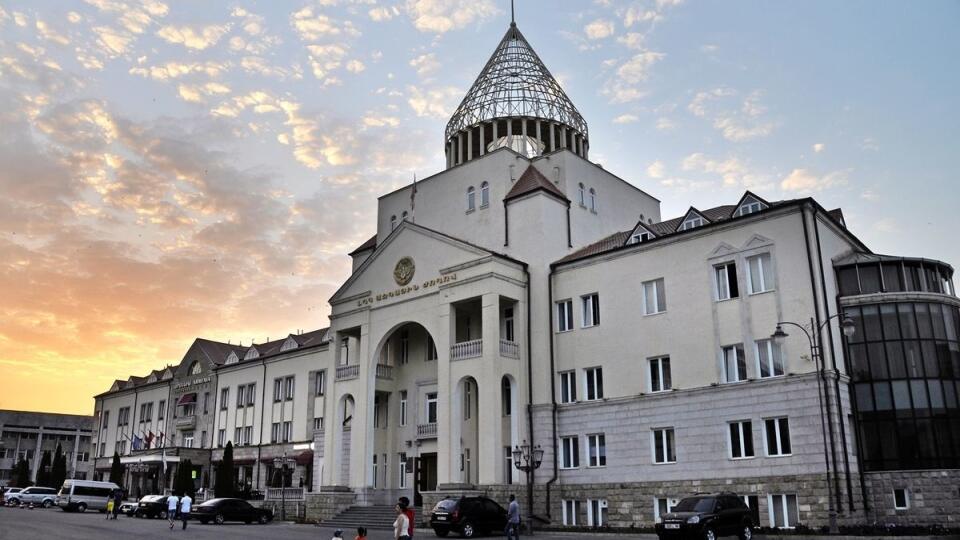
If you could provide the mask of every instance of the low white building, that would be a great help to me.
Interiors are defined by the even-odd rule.
[[[208,387],[217,400],[199,444],[216,466],[226,442],[233,442],[239,478],[256,489],[280,484],[273,460],[286,456],[297,463],[285,483],[315,492],[314,517],[325,517],[349,505],[388,504],[402,494],[423,505],[450,494],[482,492],[501,499],[514,492],[533,513],[556,526],[649,527],[679,498],[697,491],[737,491],[755,511],[758,525],[824,525],[834,511],[842,522],[936,522],[955,513],[960,457],[960,316],[949,264],[875,255],[847,228],[841,211],[824,209],[813,198],[771,202],[752,192],[724,205],[662,220],[658,199],[590,161],[587,124],[513,24],[446,127],[447,170],[380,197],[376,235],[352,252],[353,273],[331,299],[330,327],[243,349],[219,344],[221,357],[210,359]],[[527,478],[514,463],[514,452],[525,445],[543,450],[542,465]],[[122,384],[98,400],[98,412],[111,400],[132,399]],[[176,387],[169,368],[153,384]],[[100,440],[112,456],[113,434]]]

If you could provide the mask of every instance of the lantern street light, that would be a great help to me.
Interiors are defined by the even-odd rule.
[[[822,331],[834,318],[841,317],[840,326],[844,335],[848,338],[855,334],[856,326],[854,320],[843,313],[838,313],[828,317],[818,326],[812,317],[808,324],[804,325],[789,321],[778,321],[775,331],[770,337],[778,347],[782,346],[789,335],[783,330],[783,326],[793,326],[800,329],[807,338],[811,356],[814,361],[817,372],[818,398],[825,460],[826,480],[828,495],[829,534],[839,534],[834,490],[831,485],[830,451],[827,444],[826,421],[827,411],[824,405],[824,396],[827,391],[825,387],[825,367],[822,355],[821,340]]]
[[[281,475],[281,521],[285,521],[285,499],[286,485],[285,471],[287,465],[295,463],[295,460],[286,456],[285,450],[281,457],[274,458],[273,463],[275,470],[275,475],[278,471]]]
[[[528,529],[531,536],[533,533],[533,523],[532,519],[533,513],[533,472],[540,467],[543,459],[544,451],[539,444],[532,448],[524,439],[522,444],[514,447],[512,454],[514,467],[522,472],[526,473],[527,481],[527,487]]]

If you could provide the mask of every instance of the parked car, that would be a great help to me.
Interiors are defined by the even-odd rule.
[[[92,510],[105,511],[109,497],[119,488],[115,483],[109,482],[78,480],[70,479],[65,481],[56,498],[56,504],[65,511],[73,511],[84,512],[88,509]]]
[[[54,505],[56,501],[57,490],[53,488],[34,486],[22,489],[19,493],[8,496],[8,500],[10,504],[17,505],[24,504],[28,505],[41,506],[44,508],[48,508]]]
[[[455,532],[466,538],[470,538],[480,534],[488,534],[492,531],[500,532],[505,529],[507,521],[507,511],[496,502],[487,497],[472,497],[450,498],[439,501],[432,510],[430,523],[437,536],[445,537],[451,532]]]
[[[691,539],[714,540],[718,537],[736,535],[742,540],[751,540],[754,524],[751,517],[751,511],[742,499],[732,492],[691,496],[683,499],[668,513],[663,516],[661,523],[656,524],[655,529],[660,540],[681,539]]]
[[[230,498],[217,498],[205,502],[195,507],[192,513],[193,518],[199,520],[203,525],[212,521],[217,524],[221,524],[227,521],[239,521],[249,524],[255,522],[265,524],[273,520],[273,511],[254,507],[242,499]]]
[[[167,519],[167,501],[168,497],[164,495],[148,495],[141,498],[133,515],[139,517]]]
[[[20,492],[24,488],[12,487],[6,488],[0,488],[0,491],[4,492],[0,495],[0,504],[5,505],[13,505],[10,501],[10,497]]]
[[[138,507],[138,501],[123,501],[120,505],[119,512],[129,517],[133,517],[134,513]]]

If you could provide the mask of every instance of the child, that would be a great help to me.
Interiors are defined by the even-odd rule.
[[[106,513],[106,520],[110,520],[112,516],[115,502],[113,496],[111,495],[107,502]]]
[[[357,532],[357,536],[356,534],[355,540],[366,540],[367,534],[367,529],[363,527],[358,527]]]
[[[343,534],[343,533],[342,529],[336,529],[334,533],[333,534],[333,540],[342,540]]]

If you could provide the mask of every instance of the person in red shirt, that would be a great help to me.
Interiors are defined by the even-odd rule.
[[[408,535],[412,539],[414,535],[415,523],[415,512],[407,497],[403,496],[398,501],[404,513],[408,519]]]

